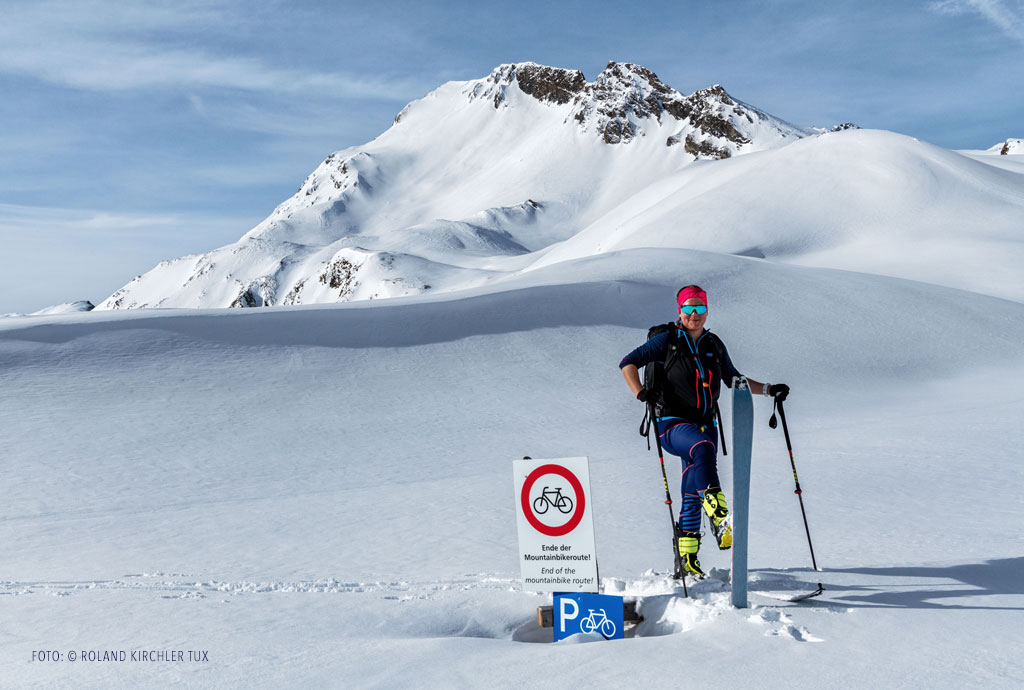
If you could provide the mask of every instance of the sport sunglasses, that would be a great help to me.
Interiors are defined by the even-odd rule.
[[[699,315],[707,314],[707,306],[703,305],[685,305],[680,307],[680,311],[684,314],[691,315],[695,313]]]

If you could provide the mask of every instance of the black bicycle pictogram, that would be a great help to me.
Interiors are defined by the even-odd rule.
[[[533,508],[536,514],[543,514],[547,512],[549,506],[553,506],[564,514],[568,514],[572,512],[573,508],[573,503],[572,499],[561,494],[561,487],[554,490],[549,490],[549,487],[544,487],[542,494],[535,499],[533,503]]]

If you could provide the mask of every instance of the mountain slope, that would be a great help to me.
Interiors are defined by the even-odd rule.
[[[967,289],[1016,300],[1024,300],[1024,275],[1019,268],[1024,262],[1024,176],[905,136],[882,131],[853,130],[810,137],[779,150],[685,169],[668,176],[618,206],[568,240],[541,253],[532,267],[545,266],[594,254],[641,247],[691,248],[800,264],[896,276]]]
[[[207,253],[168,261],[130,282],[99,305],[100,309],[151,307],[248,307],[362,301],[503,284],[523,272],[624,249],[647,247],[685,248],[910,278],[1024,301],[1024,169],[1014,157],[985,152],[952,152],[903,135],[844,126],[827,133],[799,129],[738,101],[716,85],[684,97],[641,66],[612,63],[591,83],[579,72],[526,63],[500,66],[484,79],[446,84],[403,109],[390,129],[371,142],[332,154],[306,178],[295,194],[237,242]]]
[[[392,128],[370,143],[332,154],[304,181],[297,192],[237,243],[203,254],[168,261],[134,280],[99,305],[100,309],[154,306],[224,307],[345,301],[457,289],[517,270],[528,262],[520,256],[568,238],[622,200],[698,159],[717,159],[782,146],[810,133],[741,103],[716,86],[684,97],[641,66],[612,63],[590,84],[577,72],[527,64],[501,66],[484,79],[448,83],[403,109]]]

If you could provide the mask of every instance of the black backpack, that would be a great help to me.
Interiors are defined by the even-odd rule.
[[[650,326],[647,335],[648,340],[662,333],[669,333],[670,341],[667,355],[664,362],[653,362],[644,366],[642,373],[642,383],[647,392],[649,402],[645,409],[645,415],[641,422],[639,431],[640,435],[646,438],[650,450],[650,428],[654,423],[651,412],[661,398],[661,392],[665,384],[665,369],[673,357],[677,356],[678,324],[673,322]],[[714,404],[714,413],[718,420],[721,443],[722,455],[728,455],[726,446],[722,419],[717,400]]]
[[[665,362],[653,362],[643,367],[642,378],[643,386],[648,392],[648,399],[655,401],[660,399],[665,380],[665,366],[670,358],[675,355],[677,338],[677,324],[671,322],[655,325],[649,328],[647,335],[648,341],[657,335],[668,332],[670,336],[669,352]]]

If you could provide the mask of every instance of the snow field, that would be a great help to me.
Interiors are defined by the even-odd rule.
[[[0,441],[7,465],[0,539],[9,548],[0,577],[5,675],[17,687],[255,686],[454,687],[580,687],[710,681],[766,687],[961,687],[967,678],[991,688],[1013,688],[1023,680],[1014,662],[1022,600],[1019,540],[991,525],[1019,525],[1021,472],[1013,449],[1023,434],[1024,398],[1019,392],[1024,331],[1021,304],[933,285],[697,252],[634,250],[528,273],[498,291],[413,301],[235,312],[168,311],[17,318],[0,321]],[[768,430],[769,402],[757,397],[751,519],[751,609],[728,606],[728,554],[706,543],[700,559],[713,573],[683,600],[669,577],[669,534],[657,459],[635,432],[641,413],[615,366],[654,323],[672,318],[672,296],[681,273],[710,289],[710,327],[723,336],[740,370],[762,380],[788,382],[795,392],[786,406],[816,554],[825,572],[812,572],[782,433]],[[645,620],[620,644],[528,644],[544,638],[531,621],[547,597],[519,591],[510,460],[533,457],[590,456],[599,562],[606,590],[638,598]],[[33,649],[207,649],[209,664],[32,663]],[[791,606],[755,593],[798,589],[821,579],[829,591],[817,601]],[[719,465],[728,491],[728,458]],[[679,461],[665,458],[672,478]]]

